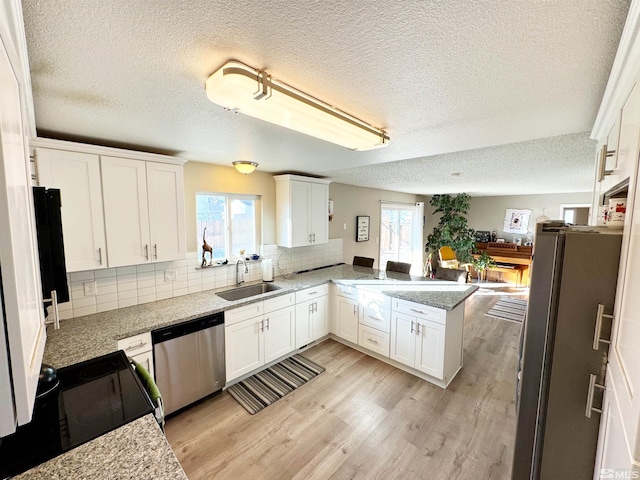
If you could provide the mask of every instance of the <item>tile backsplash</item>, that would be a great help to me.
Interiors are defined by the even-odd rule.
[[[203,269],[196,269],[200,263],[196,253],[188,253],[186,259],[140,265],[70,273],[68,277],[70,293],[70,301],[59,305],[60,318],[66,319],[155,301],[208,290],[221,290],[234,287],[236,283],[236,268],[235,261],[223,266],[219,266]],[[248,282],[262,280],[261,260],[265,258],[271,258],[273,263],[274,276],[287,275],[298,271],[343,262],[343,239],[331,239],[327,244],[293,248],[285,248],[274,245],[261,245],[261,259],[256,261],[246,261],[249,272],[244,274],[244,280]]]

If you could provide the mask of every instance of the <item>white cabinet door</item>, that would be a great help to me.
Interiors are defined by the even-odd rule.
[[[266,316],[263,321],[265,348],[265,363],[268,363],[281,357],[295,350],[296,346],[296,332],[295,307],[290,307],[272,312]]]
[[[295,329],[296,343],[296,348],[302,347],[313,341],[312,314],[313,304],[314,300],[309,300],[296,304],[296,312],[295,317],[296,325]]]
[[[336,329],[334,333],[338,336],[355,344],[358,343],[359,309],[359,305],[357,300],[353,300],[338,296],[336,300]]]
[[[0,292],[4,308],[0,310],[0,436],[4,436],[14,431],[16,423],[23,424],[31,420],[40,368],[46,339],[35,229],[29,160],[25,143],[25,132],[20,91],[22,87],[15,72],[21,72],[21,66],[12,64],[5,45],[11,45],[4,20],[0,26],[0,126],[0,256],[2,264]]]
[[[328,313],[328,296],[317,297],[313,302],[312,323],[312,339],[316,340],[329,334],[330,330],[330,321]]]
[[[293,175],[279,175],[274,177],[276,184],[276,207],[277,241],[278,245],[289,248],[294,247],[326,243],[328,242],[328,208],[329,182],[321,179],[316,179]]]
[[[183,167],[177,165],[147,162],[146,165],[150,235],[150,245],[152,261],[164,261],[186,258],[186,248]]]
[[[394,360],[406,365],[413,367],[415,366],[415,358],[416,340],[415,329],[416,319],[414,317],[393,311],[391,321],[390,359]]]
[[[100,173],[100,160],[99,155],[44,148],[36,148],[36,159],[39,182],[41,186],[60,189],[62,206],[61,211],[63,228],[66,268],[68,272],[99,269],[107,267],[102,191]]]
[[[323,244],[328,243],[329,236],[328,235],[328,185],[311,183],[310,196],[309,223],[309,232],[311,235],[312,244]]]
[[[311,184],[304,182],[290,181],[291,201],[291,211],[292,247],[304,246],[311,244],[311,233],[309,229],[310,190]]]
[[[101,164],[107,245],[110,267],[141,264],[151,261],[151,244],[149,234],[149,219],[147,203],[147,187],[145,162],[136,160],[111,157],[101,157]]]
[[[445,325],[425,320],[420,320],[416,322],[417,324],[417,330],[415,354],[415,368],[421,371],[439,379],[443,379],[443,370],[445,339]]]
[[[264,365],[265,361],[264,342],[262,328],[262,317],[245,320],[225,327],[225,358],[226,378],[227,382],[239,377],[256,369]]]

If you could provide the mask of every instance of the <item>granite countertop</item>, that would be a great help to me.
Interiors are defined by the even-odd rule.
[[[68,480],[72,479],[95,480],[112,479],[125,480],[187,480],[187,477],[152,415],[147,415],[60,455],[13,478],[17,480]]]
[[[274,285],[281,289],[237,301],[228,301],[216,295],[216,291],[212,290],[80,317],[62,321],[60,330],[48,329],[43,362],[59,368],[115,351],[117,340],[218,312],[330,282],[356,285],[381,291],[387,295],[448,310],[455,308],[476,290],[476,286],[448,282],[403,274],[387,273],[385,279],[377,279],[380,272],[374,269],[349,265],[341,265],[319,270],[275,278]]]

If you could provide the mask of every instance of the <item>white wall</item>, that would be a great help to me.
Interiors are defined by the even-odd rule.
[[[583,193],[509,196],[471,197],[470,210],[467,217],[469,226],[476,230],[496,231],[499,237],[511,241],[514,236],[523,238],[523,235],[508,234],[503,232],[503,226],[506,210],[510,208],[517,209],[532,209],[529,225],[529,230],[533,235],[536,218],[545,215],[551,219],[560,219],[560,205],[565,204],[590,204],[592,199],[592,192]]]
[[[346,263],[351,265],[354,255],[375,258],[374,268],[378,268],[379,256],[379,244],[377,240],[380,233],[380,217],[381,213],[380,202],[383,201],[413,204],[417,201],[425,201],[422,197],[409,194],[336,183],[331,183],[329,189],[329,198],[334,201],[334,215],[333,220],[329,222],[329,235],[331,239],[341,238],[343,242],[343,260]],[[356,242],[356,218],[358,216],[370,216],[370,241]]]

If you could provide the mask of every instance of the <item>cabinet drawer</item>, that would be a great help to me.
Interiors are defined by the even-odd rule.
[[[299,291],[295,293],[295,300],[296,304],[309,300],[317,298],[324,295],[328,295],[328,284],[325,284]]]
[[[260,315],[264,313],[264,308],[263,301],[259,301],[251,304],[236,308],[228,310],[224,312],[225,322],[226,326],[234,324],[247,319],[255,317]]]
[[[386,308],[380,308],[377,304],[373,303],[363,307],[362,314],[360,318],[360,323],[387,333],[390,333],[391,316],[391,310]]]
[[[117,341],[117,346],[118,350],[124,350],[125,354],[129,356],[133,356],[145,352],[152,350],[151,332],[146,332],[141,334],[122,339]]]
[[[293,293],[279,296],[270,299],[264,300],[264,313],[266,314],[278,310],[292,306],[295,304],[295,294]]]
[[[399,312],[414,316],[420,319],[426,319],[437,323],[444,324],[446,323],[446,311],[441,309],[436,308],[421,304],[406,301],[394,298],[392,302],[393,306],[393,310]]]
[[[358,300],[358,291],[356,287],[350,285],[336,284],[336,294],[343,297],[349,298],[353,300]]]
[[[381,332],[372,328],[366,326],[360,325],[359,330],[359,335],[358,344],[363,347],[386,357],[389,357],[389,341],[390,337],[388,333]]]
[[[146,352],[131,356],[132,359],[143,366],[155,380],[154,364],[153,359],[153,351],[148,351]]]
[[[380,308],[391,309],[391,298],[379,292],[368,291],[360,289],[358,290],[359,298],[360,303],[366,308],[368,306],[374,304],[379,306]]]

